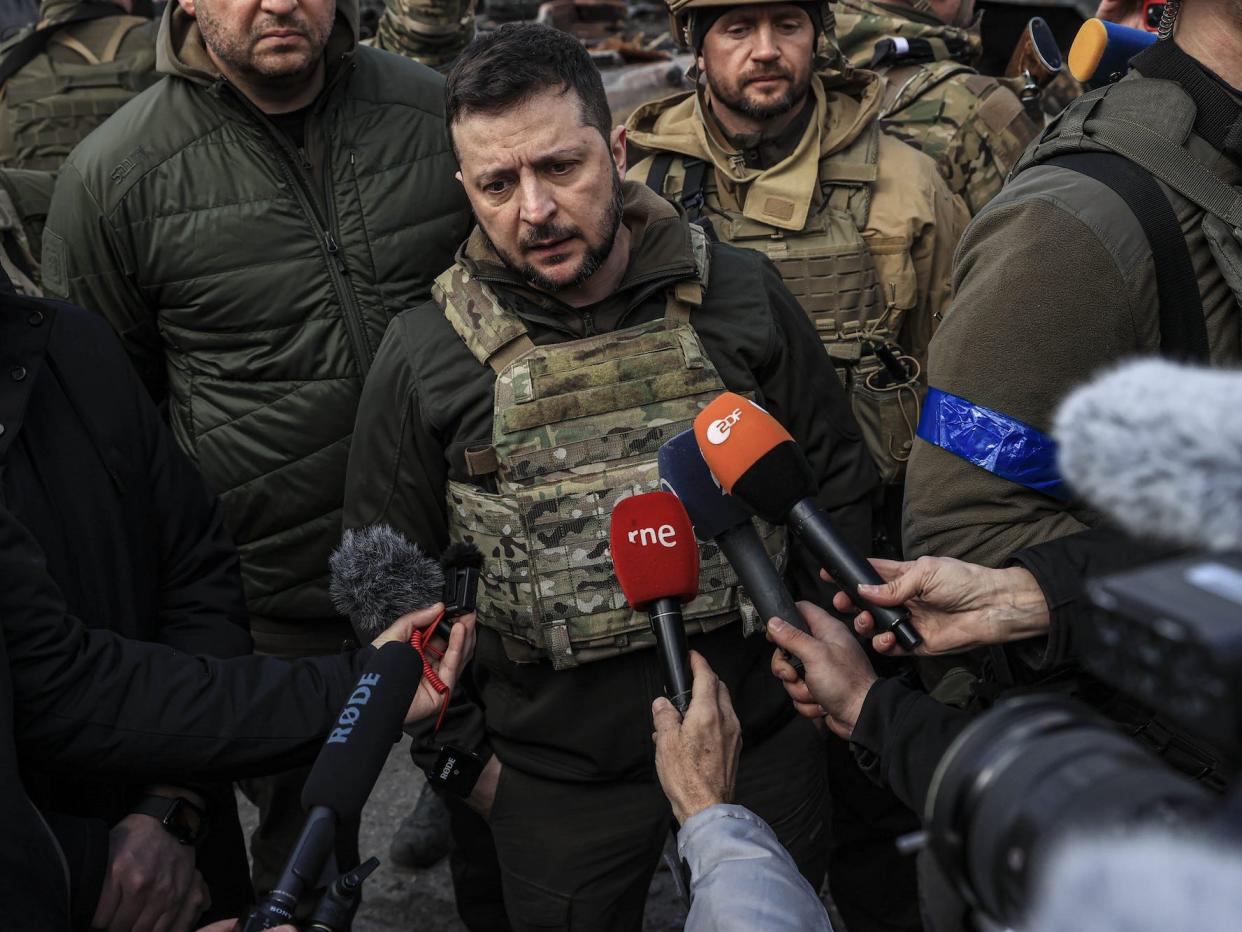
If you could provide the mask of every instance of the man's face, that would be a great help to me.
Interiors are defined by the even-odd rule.
[[[208,50],[224,70],[239,74],[252,81],[285,84],[312,75],[322,57],[335,17],[335,0],[179,0],[183,10],[196,18]]]
[[[607,143],[594,126],[585,125],[577,94],[550,88],[519,105],[497,113],[468,113],[450,127],[461,167],[457,178],[463,183],[480,228],[504,263],[535,287],[552,294],[587,282],[611,252],[621,220],[621,179],[625,170],[625,139],[623,127],[614,129]]]
[[[699,69],[705,76],[714,104],[758,120],[770,119],[789,112],[806,97],[811,79],[816,35],[811,20],[803,10],[788,4],[756,4],[735,7],[715,22],[706,34],[698,61]]]

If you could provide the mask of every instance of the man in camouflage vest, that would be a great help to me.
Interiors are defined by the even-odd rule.
[[[600,76],[578,40],[544,26],[516,23],[474,40],[449,72],[446,113],[463,183],[479,224],[434,288],[432,302],[398,315],[389,327],[366,382],[350,453],[345,511],[347,528],[388,522],[434,554],[455,541],[472,540],[484,551],[476,658],[467,688],[455,697],[439,733],[416,733],[412,756],[451,801],[458,844],[464,811],[486,819],[494,837],[508,918],[516,929],[636,930],[672,816],[654,775],[649,708],[663,682],[647,619],[629,609],[615,579],[608,548],[610,513],[621,497],[658,487],[656,451],[724,388],[752,395],[786,425],[808,456],[819,482],[818,500],[857,547],[867,546],[875,473],[839,382],[805,315],[767,257],[708,240],[680,212],[642,185],[625,182],[625,129],[613,126]],[[736,797],[768,821],[814,885],[823,877],[824,760],[820,733],[797,722],[769,668],[763,626],[716,546],[703,546],[699,597],[684,609],[689,640],[729,687],[745,734]],[[813,560],[789,557],[788,579],[796,595],[825,598]],[[480,767],[470,780],[445,780],[442,752]],[[778,565],[787,559],[783,531],[760,528]]]
[[[854,66],[876,71],[886,77],[880,120],[885,131],[932,156],[951,190],[962,196],[972,216],[999,191],[1008,173],[1039,128],[1005,80],[978,74],[972,66],[981,54],[981,41],[977,27],[972,26],[974,0],[892,0],[882,3],[865,0],[838,0],[832,5],[836,16],[838,47]]]
[[[0,47],[0,166],[56,172],[71,150],[123,104],[159,79],[155,71],[155,25],[149,16],[132,15],[133,0],[42,0],[39,22]]]

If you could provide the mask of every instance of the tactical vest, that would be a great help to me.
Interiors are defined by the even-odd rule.
[[[1080,153],[1114,153],[1143,170],[1204,211],[1203,230],[1219,272],[1233,292],[1242,314],[1242,190],[1227,184],[1190,153],[1190,145],[1230,154],[1235,162],[1242,163],[1242,109],[1171,42],[1158,42],[1134,58],[1132,64],[1147,80],[1125,80],[1091,91],[1071,103],[1025,154],[1013,171],[1015,175],[1035,166]],[[1174,307],[1161,306],[1161,333],[1178,326],[1172,315],[1185,315],[1188,306],[1202,307],[1188,254],[1182,258],[1182,281],[1190,280]],[[1155,255],[1158,285],[1177,271],[1161,275],[1167,254]],[[1186,254],[1185,240],[1177,233],[1175,247]],[[1194,329],[1202,330],[1202,320],[1194,320]]]
[[[159,78],[155,73],[154,43],[140,52],[117,59],[122,44],[132,31],[152,23],[143,17],[119,16],[49,27],[52,31],[45,50],[36,55],[0,87],[0,166],[56,171],[76,145],[120,107]],[[63,55],[52,56],[52,50],[67,50],[80,60],[62,61]],[[83,39],[103,32],[103,39],[90,46]]]
[[[478,598],[478,622],[501,633],[508,658],[525,663],[549,658],[558,670],[654,645],[647,617],[628,607],[616,578],[609,549],[610,514],[619,499],[658,488],[657,450],[667,440],[690,427],[699,410],[726,388],[689,323],[690,311],[700,306],[708,272],[706,239],[693,235],[700,279],[682,282],[670,290],[663,319],[609,333],[547,346],[535,346],[518,314],[505,308],[494,292],[457,264],[437,278],[432,296],[476,359],[496,371],[492,443],[466,452],[467,472],[488,485],[451,481],[448,486],[449,539],[474,542],[486,556]],[[713,630],[742,617],[744,634],[759,630],[763,622],[739,590],[737,576],[714,543],[700,543],[700,595],[683,611],[688,633]],[[785,562],[785,531],[759,522],[766,548],[779,569]]]
[[[896,342],[905,314],[917,305],[916,284],[906,252],[871,251],[861,233],[866,227],[877,169],[879,126],[874,121],[850,145],[819,162],[820,203],[813,207],[802,230],[792,232],[723,208],[718,197],[714,170],[707,162],[662,152],[655,156],[646,183],[668,200],[680,203],[690,218],[722,242],[763,252],[774,262],[784,282],[809,317],[846,388],[855,415],[885,483],[900,483],[912,444],[922,398],[922,361],[903,354]],[[891,367],[904,366],[905,376],[898,381],[884,364],[885,353]]]

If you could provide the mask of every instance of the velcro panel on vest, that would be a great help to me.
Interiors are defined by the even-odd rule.
[[[579,418],[631,410],[671,399],[713,392],[720,383],[717,375],[703,367],[701,358],[687,359],[684,344],[672,329],[632,335],[622,332],[606,335],[606,340],[579,341],[583,346],[564,352],[563,369],[550,372],[546,359],[538,358],[519,364],[500,378],[511,379],[517,403],[501,411],[501,429],[508,433],[567,422]],[[607,352],[611,341],[616,357],[593,362]]]

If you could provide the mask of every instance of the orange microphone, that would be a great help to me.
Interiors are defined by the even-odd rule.
[[[859,596],[858,585],[883,583],[874,569],[839,533],[813,499],[818,489],[815,477],[799,447],[783,426],[759,406],[737,394],[725,393],[713,400],[695,419],[694,432],[704,459],[724,490],[770,523],[786,523],[858,606],[870,612],[879,628],[893,632],[900,647],[910,652],[922,642],[907,609],[876,606]]]

